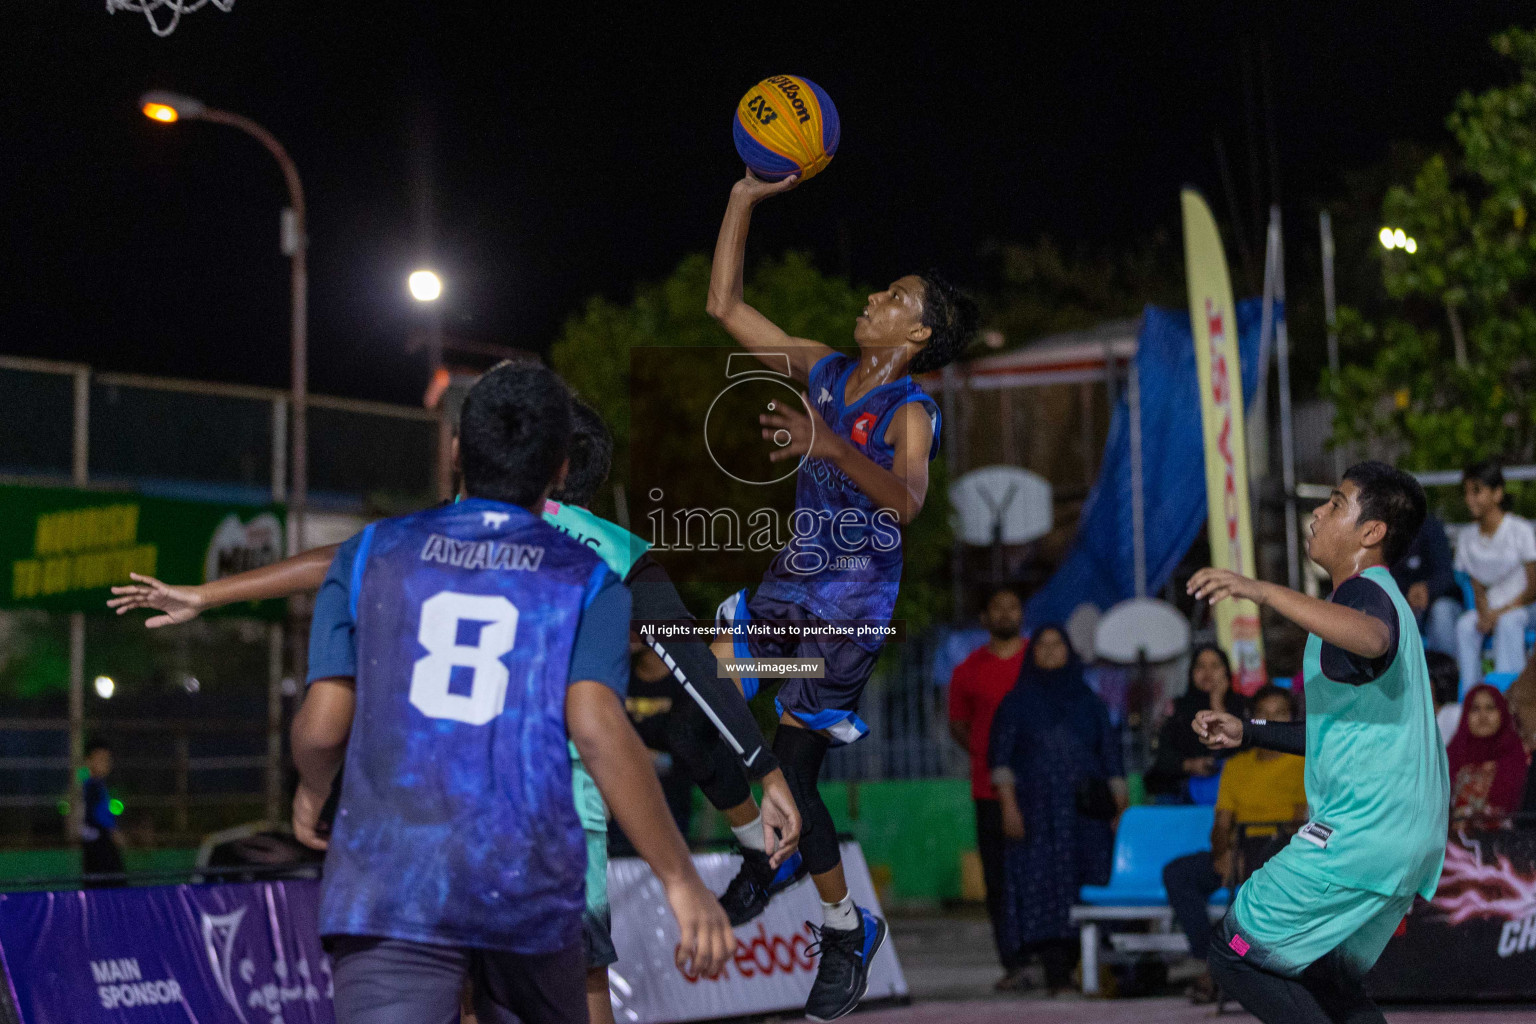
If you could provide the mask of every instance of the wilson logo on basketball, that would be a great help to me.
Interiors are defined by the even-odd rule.
[[[851,437],[855,442],[868,445],[870,432],[878,419],[874,413],[865,413],[857,418],[851,430]]]
[[[738,938],[733,956],[719,976],[708,981],[723,981],[728,979],[733,969],[743,979],[801,972],[809,973],[815,971],[816,959],[807,952],[813,940],[807,927],[787,937],[782,935],[769,936],[763,923],[759,922],[754,936],[749,940]],[[690,984],[699,983],[700,977],[690,966],[686,968],[678,967],[679,971]]]

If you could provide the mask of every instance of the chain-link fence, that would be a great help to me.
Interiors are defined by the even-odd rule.
[[[260,817],[285,818],[283,732],[297,692],[295,656],[302,642],[302,623],[272,624],[236,617],[209,619],[154,632],[142,628],[142,614],[118,619],[102,608],[100,616],[25,610],[0,612],[0,845],[56,846],[68,843],[70,817],[78,819],[82,746],[97,738],[113,746],[115,766],[107,785],[123,806],[122,829],[133,845],[186,844],[207,831]],[[287,391],[93,371],[84,366],[0,356],[0,484],[130,490],[145,495],[237,505],[267,505],[287,499],[290,405]],[[437,499],[439,432],[436,414],[426,410],[320,396],[309,397],[309,509],[305,546],[338,541],[368,519],[421,507]]]

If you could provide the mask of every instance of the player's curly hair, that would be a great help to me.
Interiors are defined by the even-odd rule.
[[[573,395],[572,400],[573,430],[568,454],[569,467],[564,486],[552,495],[555,500],[584,507],[590,506],[599,489],[607,479],[611,470],[613,451],[613,438],[601,416],[581,399]]]
[[[921,323],[932,330],[925,347],[913,358],[908,371],[917,375],[941,368],[960,356],[968,346],[978,328],[980,316],[977,304],[965,295],[935,268],[920,275],[924,283],[923,309]]]
[[[572,431],[571,395],[566,384],[554,371],[532,360],[502,363],[488,371],[472,386],[463,404],[459,427],[460,457],[467,495],[528,507],[538,501],[568,453]]]

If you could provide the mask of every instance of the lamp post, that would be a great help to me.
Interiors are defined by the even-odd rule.
[[[436,476],[436,489],[440,499],[451,498],[453,491],[453,473],[451,451],[453,424],[450,408],[451,379],[445,367],[442,315],[439,305],[443,290],[443,282],[437,273],[429,269],[419,269],[408,275],[407,286],[409,293],[415,302],[429,312],[427,342],[430,380],[427,394],[428,404],[436,408],[438,433]]]
[[[146,117],[167,125],[184,119],[210,122],[238,128],[259,141],[276,159],[282,171],[289,194],[289,207],[283,211],[281,225],[281,249],[291,262],[291,435],[288,554],[297,554],[302,545],[307,496],[307,310],[306,217],[304,195],[297,168],[280,142],[260,125],[244,116],[209,107],[197,99],[164,91],[152,91],[141,96],[140,107]]]

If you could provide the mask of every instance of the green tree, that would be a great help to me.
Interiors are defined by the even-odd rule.
[[[1185,303],[1182,253],[1166,234],[1158,233],[1112,251],[1096,252],[1084,249],[1066,253],[1054,239],[1044,235],[1030,243],[1010,242],[988,244],[984,249],[992,264],[992,281],[983,303],[987,325],[1002,332],[1008,348],[1046,335],[1089,328],[1111,318],[1136,316],[1148,302],[1177,307]]]
[[[794,503],[792,479],[768,488],[741,485],[712,469],[699,438],[700,425],[726,382],[727,358],[741,349],[705,311],[710,265],[707,255],[689,255],[664,281],[641,285],[627,304],[596,297],[566,323],[551,351],[552,365],[608,422],[615,437],[614,482],[626,485],[632,529],[649,539],[656,535],[648,516],[647,494],[657,481],[664,481],[668,492],[689,487],[686,507],[739,508],[770,503],[787,513]],[[852,323],[865,306],[868,291],[818,271],[806,254],[791,252],[761,261],[748,277],[745,299],[793,336],[812,338],[841,349],[852,348]],[[950,542],[945,475],[937,464],[931,476],[927,508],[905,532],[906,573],[896,615],[914,632],[948,615],[948,587],[941,578]],[[755,585],[770,556],[759,553],[733,559],[722,556],[674,556],[669,566],[682,594],[697,614],[708,609],[738,586]],[[711,453],[718,461],[762,459],[764,445],[753,429],[715,443]],[[612,512],[612,496],[604,494],[596,503],[600,511]]]
[[[1514,28],[1493,37],[1492,46],[1514,68],[1511,82],[1481,93],[1462,93],[1446,123],[1456,143],[1455,152],[1432,155],[1421,165],[1411,185],[1389,188],[1382,205],[1383,222],[1415,239],[1416,251],[1379,248],[1385,289],[1397,305],[1396,314],[1376,322],[1354,309],[1340,309],[1340,336],[1347,363],[1337,376],[1325,375],[1324,387],[1337,403],[1334,442],[1384,440],[1400,450],[1402,465],[1414,469],[1453,469],[1479,457],[1496,456],[1523,463],[1536,458],[1536,310],[1536,238],[1527,228],[1527,210],[1536,200],[1536,33]]]

